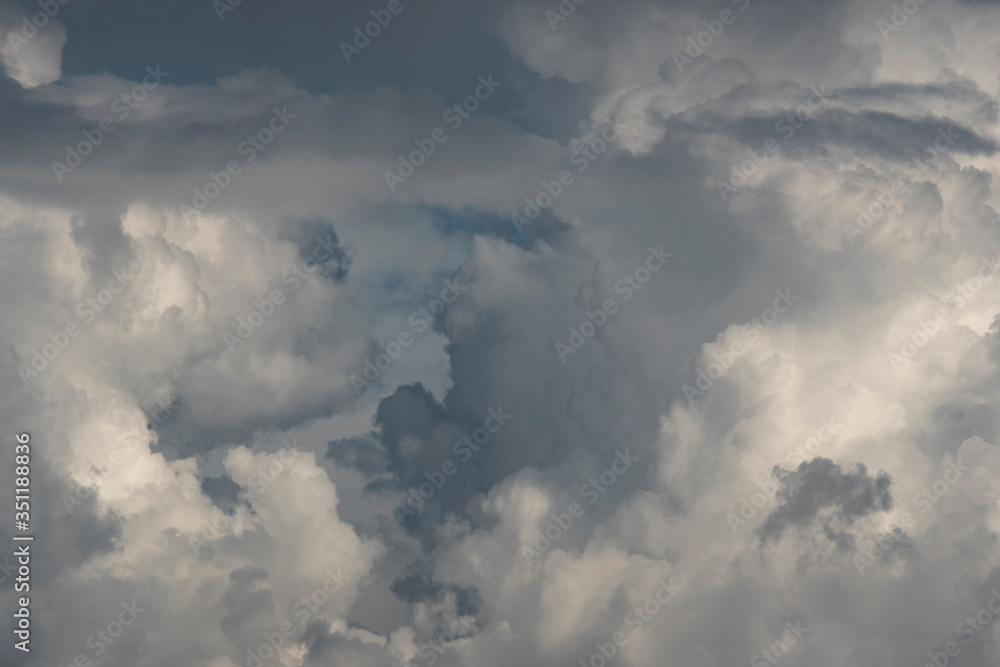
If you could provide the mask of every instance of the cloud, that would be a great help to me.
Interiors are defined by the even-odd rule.
[[[758,531],[762,544],[780,539],[788,528],[805,528],[818,520],[827,536],[845,547],[851,546],[851,541],[843,531],[853,525],[857,520],[874,512],[884,512],[892,509],[891,478],[886,472],[870,478],[865,467],[862,463],[846,473],[829,459],[819,458],[801,464],[796,470],[789,472],[779,471],[777,475],[783,486],[778,492],[779,505],[769,514]]]
[[[61,22],[53,20],[44,12],[38,18],[38,13],[19,16],[11,8],[4,8],[4,17],[0,25],[0,31],[6,35],[3,46],[0,50],[0,60],[8,76],[29,89],[57,81],[61,78],[62,52],[67,40],[67,31]]]
[[[210,6],[188,3],[124,12],[70,5],[16,53],[4,45],[0,98],[0,341],[0,415],[13,431],[31,431],[38,545],[33,594],[61,604],[35,608],[37,653],[0,649],[4,664],[69,664],[81,653],[94,664],[165,665],[412,665],[579,664],[623,631],[617,663],[736,664],[760,656],[798,619],[811,630],[781,659],[792,664],[914,665],[955,637],[957,625],[984,606],[996,581],[997,406],[997,153],[996,10],[987,3],[925,3],[885,38],[877,22],[894,20],[892,3],[622,2],[553,3],[542,1],[407,7],[349,64],[337,45],[382,6],[290,4],[275,29],[273,10],[244,3],[220,21]],[[384,177],[439,127],[449,135],[394,192]],[[133,602],[144,610],[99,656],[87,640]],[[456,130],[444,116],[474,93],[480,75],[502,83]],[[997,657],[992,633],[982,632],[961,651],[985,665]],[[395,345],[401,352],[359,393],[353,381]],[[661,580],[681,584],[677,595],[650,612]],[[966,466],[959,480],[940,486],[953,459]],[[17,28],[23,7],[1,15],[5,29]],[[166,73],[153,89],[141,86],[150,69]],[[624,450],[637,459],[623,472],[614,466]],[[876,559],[867,553],[888,537],[895,543]],[[648,257],[670,255],[655,271]]]

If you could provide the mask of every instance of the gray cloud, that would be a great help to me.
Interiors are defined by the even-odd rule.
[[[819,458],[800,464],[795,471],[776,470],[776,475],[781,484],[778,494],[779,505],[771,511],[758,531],[762,544],[780,539],[789,528],[804,528],[817,523],[826,535],[844,549],[854,545],[845,531],[862,518],[872,513],[890,511],[893,506],[890,474],[883,472],[871,477],[862,463],[846,471],[829,459]]]
[[[893,3],[585,2],[551,28],[559,2],[410,4],[348,65],[338,45],[388,4],[239,4],[220,21],[211,3],[155,3],[143,8],[72,1],[25,52],[4,55],[0,89],[0,336],[0,415],[11,430],[31,430],[38,556],[33,565],[34,655],[0,648],[4,665],[69,664],[82,652],[95,664],[236,667],[289,624],[272,664],[426,665],[579,664],[622,631],[628,638],[611,659],[621,664],[738,664],[768,651],[797,618],[811,629],[781,664],[916,665],[955,640],[965,661],[996,662],[992,630],[959,642],[957,626],[984,606],[996,581],[997,281],[987,259],[998,253],[996,11],[992,3],[924,3],[886,38],[877,22],[892,21]],[[147,610],[98,657],[86,639],[134,599]],[[502,84],[457,130],[442,115],[489,74]],[[60,182],[52,167],[110,115],[116,127]],[[157,64],[170,75],[120,119],[111,106]],[[437,127],[448,135],[392,193],[383,175],[424,147]],[[411,339],[361,394],[350,381],[405,332]],[[285,108],[295,118],[250,161],[240,147]],[[820,85],[826,98],[789,136],[775,125],[808,101]],[[666,579],[684,587],[647,622],[638,613]],[[888,535],[897,545],[859,574],[851,557]],[[911,169],[943,127],[962,135],[924,168]],[[493,410],[511,416],[477,449],[463,449]],[[5,34],[38,4],[23,1],[0,10]],[[717,186],[757,156],[734,195],[723,198]],[[445,280],[462,286],[457,298],[436,308]],[[329,250],[313,273],[299,274],[318,246]],[[951,456],[966,467],[954,484],[943,480]],[[672,257],[654,272],[645,258],[660,247]],[[775,290],[795,293],[794,307],[778,312]],[[639,460],[623,473],[613,462],[624,449]],[[679,68],[691,37],[704,51]],[[832,417],[844,426],[826,438],[819,427]],[[746,502],[742,528],[725,517]],[[857,238],[859,211],[876,211]],[[622,128],[612,140],[600,135],[611,120]],[[124,290],[104,293],[124,270]],[[246,338],[239,326],[261,312]]]

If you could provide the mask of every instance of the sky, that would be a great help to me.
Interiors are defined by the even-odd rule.
[[[498,0],[247,1],[0,0],[0,485],[4,490],[0,586],[5,628],[0,664],[21,667],[560,667],[983,667],[1000,662],[1000,196],[993,178],[1000,173],[1000,2],[959,0],[717,0]]]

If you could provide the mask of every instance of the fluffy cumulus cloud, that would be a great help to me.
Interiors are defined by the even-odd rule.
[[[895,667],[995,664],[1000,657],[1000,509],[1000,261],[998,81],[1000,10],[994,2],[674,0],[315,4],[157,3],[138,9],[56,0],[0,4],[0,317],[3,486],[10,501],[28,449],[30,526],[19,530],[9,503],[0,573],[6,630],[0,661],[12,665],[475,667],[497,665],[833,665]],[[25,532],[31,532],[29,574],[16,570]]]

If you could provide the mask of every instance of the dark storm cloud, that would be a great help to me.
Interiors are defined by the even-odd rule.
[[[366,435],[332,441],[328,444],[327,457],[332,459],[340,466],[357,470],[361,472],[368,478],[378,477],[388,470],[388,460],[377,439]]]
[[[817,458],[799,465],[797,469],[790,471],[776,469],[775,474],[781,486],[778,495],[779,505],[771,511],[757,532],[762,544],[779,540],[789,528],[803,529],[818,522],[828,537],[836,541],[844,549],[852,544],[842,530],[850,527],[859,519],[875,512],[885,512],[893,508],[893,500],[890,490],[892,480],[888,473],[883,472],[871,477],[862,463],[846,471],[829,459]]]
[[[792,83],[769,90],[753,83],[745,83],[705,108],[689,110],[683,114],[664,119],[669,134],[690,140],[699,135],[716,136],[720,129],[737,141],[759,150],[762,142],[769,138],[781,142],[781,150],[802,158],[806,152],[827,157],[834,150],[845,150],[862,157],[905,161],[921,155],[938,138],[941,131],[953,133],[954,145],[948,149],[962,154],[991,156],[997,152],[998,144],[995,139],[981,135],[963,121],[946,117],[912,117],[890,112],[844,108],[877,101],[897,103],[912,95],[940,97],[962,105],[987,122],[996,118],[996,106],[982,92],[958,82],[940,86],[899,86],[860,90],[835,91],[824,86],[820,90],[825,99],[814,107],[804,122],[792,124],[787,119],[811,99],[814,103],[819,99],[810,89],[801,89]],[[763,116],[753,109],[737,116],[733,113],[750,104],[758,105],[765,99],[770,100],[771,111]]]
[[[315,252],[318,247],[331,248],[325,253],[330,256],[319,264],[322,275],[334,282],[341,282],[346,279],[351,263],[351,257],[354,251],[341,243],[332,223],[319,219],[304,219],[295,221],[294,225],[282,228],[280,237],[290,240],[299,247],[301,261],[316,261]]]
[[[207,477],[201,482],[202,490],[212,499],[214,504],[228,514],[232,514],[240,503],[247,504],[241,498],[242,487],[238,486],[227,474],[219,477]]]

